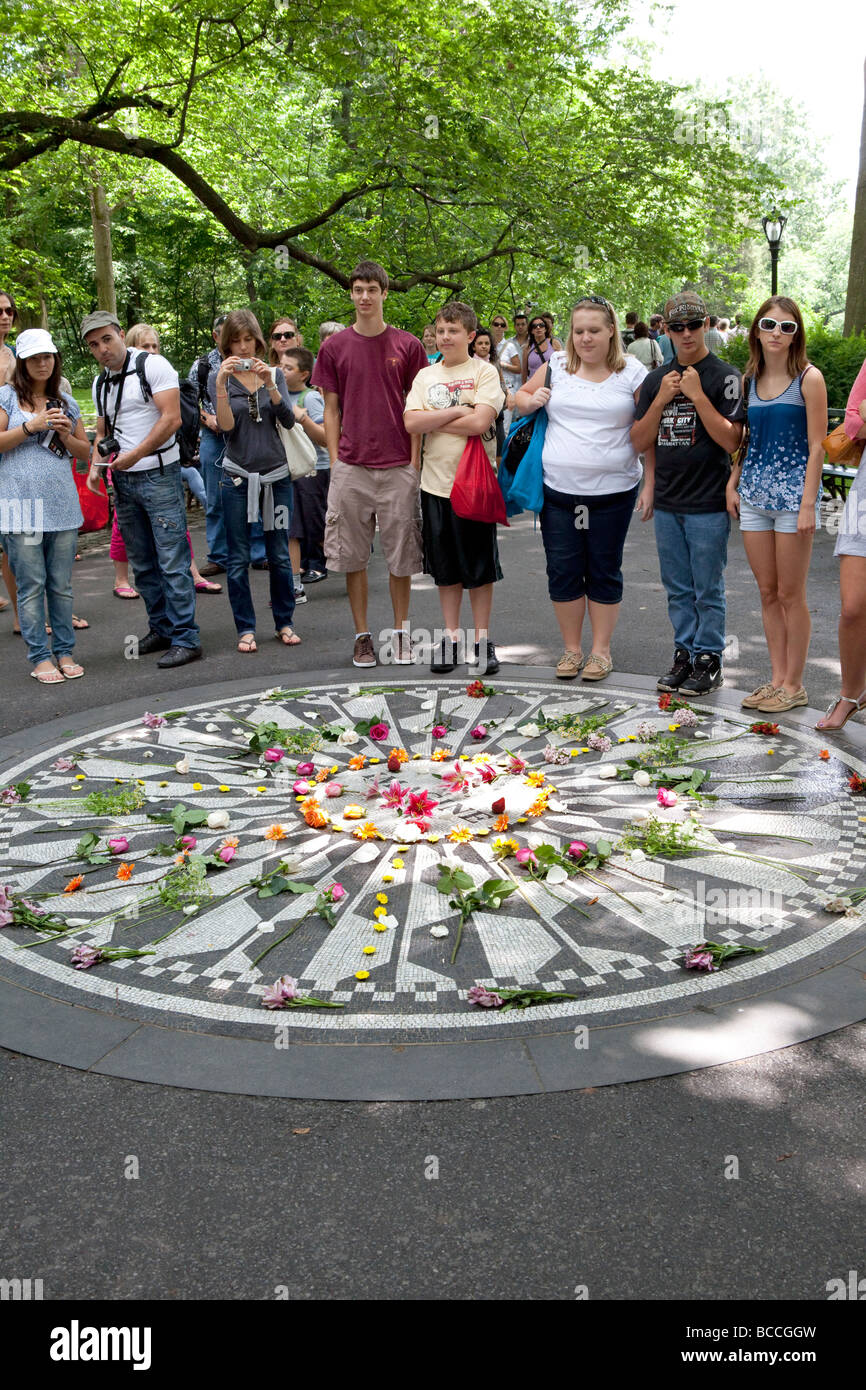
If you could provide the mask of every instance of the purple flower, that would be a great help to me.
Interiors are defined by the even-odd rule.
[[[13,902],[8,885],[0,885],[0,927],[8,925],[13,921]]]
[[[515,854],[515,858],[518,863],[523,864],[530,863],[537,866],[538,861],[533,851],[527,847],[522,847],[517,850]]]
[[[578,859],[582,858],[588,852],[588,845],[584,842],[580,840],[575,840],[570,843],[566,852],[571,858]]]
[[[283,749],[276,747],[272,747],[265,750],[263,757],[265,762],[270,763],[276,763],[282,760],[285,754]]]
[[[694,969],[710,971],[717,971],[720,967],[715,964],[712,952],[695,947],[687,949],[684,959],[684,967],[688,969]]]
[[[635,733],[638,740],[645,742],[654,740],[656,732],[656,727],[649,721],[641,721],[636,728]]]
[[[486,726],[481,723],[473,728],[470,732],[471,737],[476,740],[484,740],[488,735],[488,730]]]
[[[46,909],[42,908],[39,904],[31,900],[22,898],[20,901],[23,908],[25,908],[35,915],[40,916],[46,915]]]
[[[300,992],[297,987],[297,980],[289,976],[282,976],[263,992],[262,1000],[263,1006],[270,1009],[283,1009],[287,1002],[300,997]]]
[[[568,755],[562,750],[549,745],[543,751],[543,756],[546,762],[559,765],[564,764],[569,760]]]
[[[74,968],[80,970],[88,969],[97,964],[102,958],[102,951],[83,944],[76,947],[71,954],[70,961]]]
[[[432,737],[435,739],[441,739],[445,737],[447,733],[447,726],[443,724],[438,724],[433,726],[432,733]]]
[[[52,765],[52,769],[59,771],[73,771],[76,765],[74,761],[64,757],[60,757]]]
[[[107,843],[109,849],[112,854],[125,854],[129,849],[129,840],[124,836],[117,836],[109,839]]]
[[[389,735],[389,725],[383,723],[379,723],[371,726],[369,733],[370,738],[375,741],[383,741],[387,739]]]
[[[21,796],[12,785],[1,790],[0,793],[0,802],[4,805],[11,805],[16,804],[21,801]]]
[[[595,751],[604,752],[609,751],[612,746],[612,741],[608,736],[600,734],[596,731],[592,731],[587,738],[587,745]]]
[[[147,712],[142,716],[142,721],[148,728],[155,729],[164,726],[168,721],[160,715]]]
[[[468,993],[468,1001],[485,1008],[497,1008],[502,1006],[504,1001],[500,995],[482,986],[475,986],[470,989]]]

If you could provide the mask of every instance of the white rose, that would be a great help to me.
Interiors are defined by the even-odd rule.
[[[206,824],[209,829],[223,829],[228,827],[230,822],[229,813],[223,810],[220,810],[209,813]]]
[[[534,723],[528,723],[519,727],[519,732],[524,735],[527,739],[532,739],[538,736],[540,730],[538,724]]]
[[[176,762],[175,767],[176,772],[183,774],[187,774],[189,771],[189,759],[185,757]]]
[[[208,723],[206,726],[206,731],[211,732],[215,732],[219,731],[219,725],[215,723]]]
[[[430,931],[431,936],[438,938],[443,938],[448,936],[448,929],[443,926],[433,926]]]
[[[348,728],[339,733],[337,743],[343,746],[350,746],[359,742],[360,737],[354,729]]]
[[[638,849],[631,850],[630,859],[635,862],[640,862],[645,860],[647,856],[642,850]]]
[[[633,775],[633,782],[637,785],[643,787],[649,786],[651,782],[651,778],[648,772],[644,770],[636,770]]]
[[[546,876],[546,882],[553,884],[561,884],[568,881],[568,874],[562,866],[558,865],[552,865]]]
[[[598,771],[598,777],[602,780],[607,780],[616,779],[618,772],[618,767],[614,764],[605,764],[600,767]]]

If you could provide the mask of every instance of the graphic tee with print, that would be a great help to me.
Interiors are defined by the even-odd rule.
[[[421,342],[408,332],[387,325],[382,333],[372,337],[364,336],[351,327],[328,338],[321,346],[315,363],[311,384],[322,393],[333,392],[338,395],[341,413],[341,431],[338,458],[346,464],[373,467],[391,467],[409,464],[411,460],[411,440],[403,425],[404,399],[417,374],[427,366],[427,354]]]
[[[730,472],[730,455],[713,440],[703,425],[694,403],[680,391],[663,409],[655,445],[655,480],[654,505],[656,510],[692,514],[726,511],[726,487]],[[738,422],[745,418],[741,374],[731,365],[709,353],[695,365],[704,392],[715,409],[727,420]],[[663,377],[673,370],[680,373],[685,370],[674,357],[673,361],[656,369],[646,377],[641,388],[636,409],[636,418],[643,418],[658,393]]]
[[[416,376],[406,400],[405,409],[431,411],[443,410],[458,405],[488,404],[494,411],[494,419],[481,438],[491,463],[495,464],[496,450],[495,417],[503,407],[504,396],[497,368],[493,364],[474,357],[449,368],[442,362],[426,367]],[[449,499],[455,479],[459,462],[469,438],[435,431],[424,435],[420,490]]]

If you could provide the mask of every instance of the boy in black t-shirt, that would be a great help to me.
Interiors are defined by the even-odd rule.
[[[669,616],[674,629],[675,651],[672,669],[659,679],[657,688],[693,696],[705,694],[723,685],[721,658],[725,642],[725,595],[724,580],[730,524],[725,495],[732,453],[740,444],[744,414],[741,373],[709,352],[704,337],[708,322],[706,306],[694,292],[685,291],[669,299],[665,307],[666,328],[676,351],[673,361],[651,372],[642,383],[631,439],[639,451],[655,450],[654,516],[661,575],[667,594]]]

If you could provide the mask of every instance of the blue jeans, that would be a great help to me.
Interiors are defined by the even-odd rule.
[[[41,540],[31,535],[6,533],[3,539],[18,590],[18,613],[22,635],[27,645],[28,658],[34,665],[40,662],[70,654],[74,648],[72,577],[73,566],[78,540],[78,530],[73,529],[43,533]],[[46,599],[52,633],[50,647],[45,630]]]
[[[199,631],[195,619],[196,596],[190,571],[190,550],[186,535],[186,511],[179,463],[166,464],[164,474],[157,468],[145,472],[113,471],[113,482],[118,522],[139,591],[145,602],[151,631],[170,640],[176,646],[195,649],[199,644]]]
[[[701,652],[722,654],[725,644],[725,596],[724,573],[726,565],[730,518],[727,512],[687,514],[655,510],[654,516],[655,530],[661,576],[667,595],[669,615],[676,645],[685,648],[692,658]]]
[[[227,561],[227,546],[220,494],[220,482],[222,475],[221,463],[225,450],[225,436],[216,433],[203,426],[200,437],[199,460],[207,498],[206,517],[206,536],[209,561],[225,569]]]
[[[246,479],[234,480],[223,471],[220,489],[228,548],[227,569],[227,589],[238,635],[256,631],[256,621],[249,580],[249,566],[251,562],[251,528],[247,521],[247,483]],[[288,546],[288,525],[291,520],[293,501],[292,481],[286,477],[273,485],[273,498],[277,520],[284,522],[277,530],[262,531],[263,545],[268,559],[271,606],[276,630],[292,625],[295,606],[291,561]],[[260,520],[255,525],[261,527]]]
[[[207,504],[206,490],[204,486],[202,475],[197,467],[191,465],[181,467],[182,481],[189,489],[195,499],[201,506],[206,508]]]

